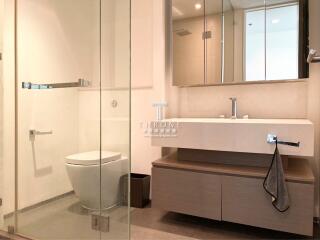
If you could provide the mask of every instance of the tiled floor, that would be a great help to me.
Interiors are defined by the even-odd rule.
[[[91,229],[91,214],[95,214],[93,212],[89,212],[81,207],[77,198],[73,195],[68,195],[68,196],[26,211],[19,214],[18,227],[19,225],[18,232],[33,239],[46,240],[91,240],[106,239],[119,240],[126,239],[129,234],[128,219],[128,207],[120,207],[116,208],[111,211],[106,211],[102,214],[110,216],[110,231],[107,233],[101,233]],[[11,219],[6,219],[5,222],[11,221]]]
[[[34,239],[45,240],[94,240],[98,239],[109,240],[124,240],[128,239],[128,209],[125,207],[120,207],[104,213],[110,216],[110,233],[100,233],[91,229],[91,218],[89,212],[82,209],[77,199],[74,195],[69,195],[65,197],[24,212],[19,215],[19,232]],[[149,207],[142,209],[131,209],[131,240],[198,240],[233,239],[309,239],[300,236],[272,231],[235,224],[219,222],[180,214],[170,213]],[[315,236],[319,236],[317,231],[315,231]],[[315,229],[320,228],[315,225]]]
[[[142,239],[149,240],[165,240],[169,239],[176,240],[198,240],[233,239],[313,239],[301,236],[262,229],[236,224],[214,221],[206,219],[174,213],[170,213],[149,207],[144,209],[136,209],[132,212],[131,219],[131,235],[133,240],[138,240]],[[320,239],[319,231],[319,226],[315,225],[315,238]]]
[[[0,240],[31,240],[29,239],[23,238],[18,236],[14,236],[7,233],[3,231],[0,231]]]

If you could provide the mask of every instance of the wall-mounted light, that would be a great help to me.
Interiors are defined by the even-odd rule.
[[[272,22],[272,24],[276,24],[280,22],[280,20],[278,19],[273,19]]]
[[[202,7],[203,6],[199,3],[197,3],[196,5],[195,3],[195,8],[196,10],[200,10]]]

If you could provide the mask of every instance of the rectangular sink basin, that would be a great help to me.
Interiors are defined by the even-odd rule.
[[[175,118],[161,121],[166,122],[175,123],[177,131],[176,136],[172,137],[164,137],[152,136],[152,145],[164,147],[197,149],[234,152],[273,154],[276,146],[267,142],[267,138],[268,134],[273,134],[277,136],[279,141],[294,142],[300,142],[300,146],[296,147],[283,145],[279,145],[280,153],[284,155],[293,156],[314,156],[314,127],[312,122],[306,119],[231,119],[209,118]]]

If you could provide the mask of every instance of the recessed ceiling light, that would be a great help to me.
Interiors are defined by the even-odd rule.
[[[203,6],[199,3],[198,3],[196,4],[195,5],[195,9],[200,10],[202,7]]]
[[[280,20],[278,19],[273,19],[272,22],[274,24],[276,24],[280,22]]]

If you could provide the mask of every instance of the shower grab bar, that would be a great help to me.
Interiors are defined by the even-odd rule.
[[[22,82],[22,88],[25,89],[36,89],[40,90],[60,88],[68,88],[85,87],[89,87],[91,84],[91,82],[87,80],[83,79],[79,79],[78,82],[62,83],[44,84],[36,84],[29,82]]]
[[[268,134],[267,137],[267,142],[270,144],[276,144],[277,141],[278,144],[285,145],[295,147],[300,147],[300,142],[290,142],[282,141],[278,140],[278,137],[276,135],[272,134]]]

